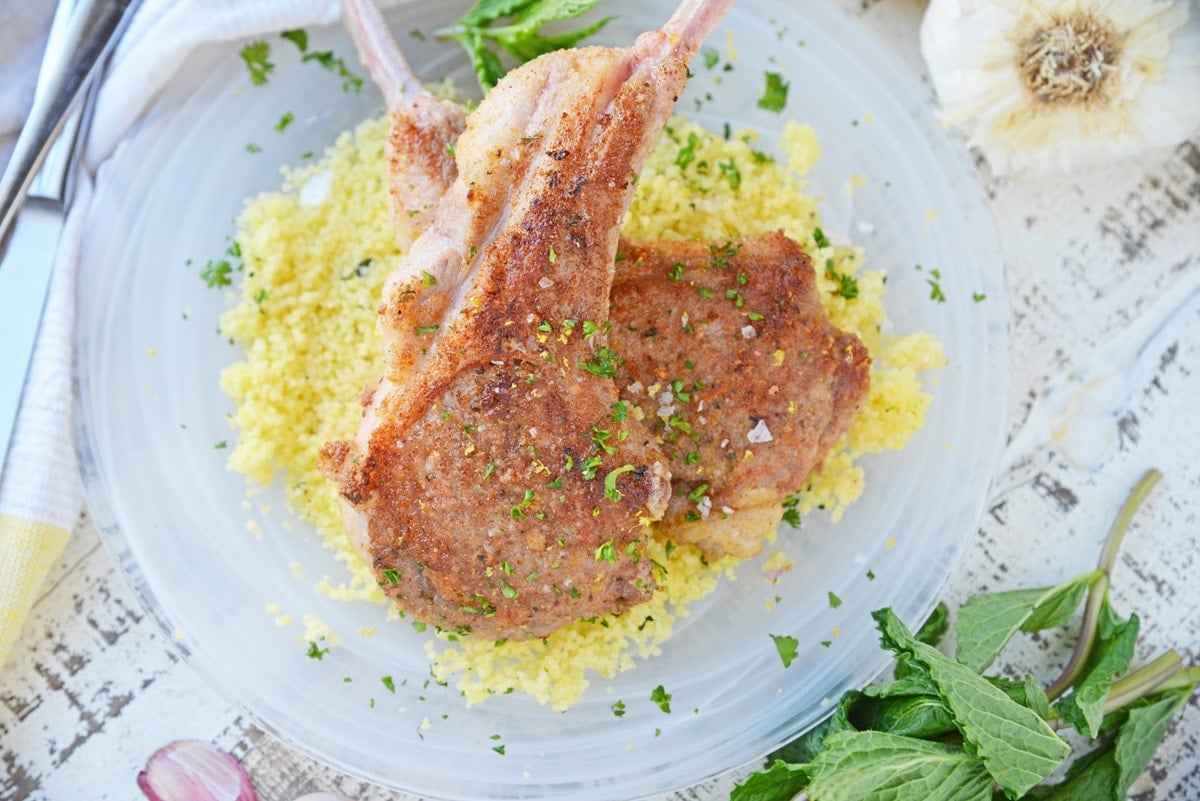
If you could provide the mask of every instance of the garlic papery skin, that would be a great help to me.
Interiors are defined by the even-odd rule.
[[[1120,159],[1154,148],[1178,144],[1200,129],[1200,20],[1184,0],[931,0],[921,24],[921,49],[942,109],[941,122],[960,128],[987,159],[994,173],[1064,171]]]
[[[232,755],[207,743],[193,740],[179,740],[162,747],[151,755],[144,770],[137,775],[137,784],[149,801],[260,801],[245,770]]]

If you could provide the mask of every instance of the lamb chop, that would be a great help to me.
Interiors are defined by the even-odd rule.
[[[764,536],[779,526],[782,500],[801,485],[847,428],[866,395],[870,357],[861,340],[834,327],[820,304],[810,259],[797,243],[778,232],[715,245],[673,242],[621,245],[611,303],[611,347],[625,358],[616,375],[623,403],[641,409],[670,460],[674,494],[664,518],[655,525],[658,535],[699,545],[709,554],[745,557],[759,552]]]
[[[382,91],[391,122],[387,151],[389,186],[394,225],[400,250],[407,251],[419,234],[431,225],[438,204],[458,172],[450,150],[465,127],[465,112],[460,104],[433,96],[415,74],[388,29],[385,21],[372,0],[344,0],[343,5],[346,26],[355,41],[361,60],[375,83]]]
[[[339,483],[342,496],[365,520],[370,560],[385,591],[413,616],[440,626],[490,637],[541,636],[574,619],[619,611],[650,596],[654,582],[644,550],[649,524],[665,511],[671,486],[665,459],[645,427],[614,414],[618,357],[604,342],[618,228],[632,192],[634,178],[686,81],[687,62],[733,0],[686,0],[662,29],[643,34],[629,49],[587,48],[549,53],[510,73],[477,107],[456,145],[458,175],[386,289],[379,325],[388,343],[383,379],[368,404],[356,442],[329,443],[322,452],[322,468]]]

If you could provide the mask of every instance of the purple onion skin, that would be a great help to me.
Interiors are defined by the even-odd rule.
[[[232,755],[208,743],[194,740],[179,740],[166,745],[152,754],[143,770],[137,776],[138,787],[150,801],[260,801],[245,770]]]

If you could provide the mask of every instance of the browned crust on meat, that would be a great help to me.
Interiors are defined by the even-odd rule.
[[[657,527],[661,535],[702,545],[709,552],[750,556],[761,548],[762,536],[779,525],[781,500],[801,486],[832,445],[846,432],[868,389],[870,357],[861,340],[834,327],[820,304],[811,262],[800,246],[779,232],[711,245],[692,243],[622,244],[612,298],[613,348],[626,358],[618,379],[624,401],[639,406],[670,461],[674,492],[666,515]],[[752,443],[746,437],[761,422],[771,434],[770,442]],[[706,495],[712,505],[706,510],[696,502]],[[745,326],[753,327],[752,338],[742,335]],[[657,384],[659,390],[650,398],[648,389]]]
[[[424,344],[411,359],[394,359],[405,350],[389,347],[388,372],[397,388],[375,399],[359,444],[331,444],[322,453],[321,469],[340,482],[341,495],[367,520],[370,557],[382,589],[414,617],[442,627],[494,638],[543,636],[567,621],[616,612],[649,597],[655,586],[645,551],[650,523],[664,512],[670,487],[664,456],[637,420],[612,420],[617,391],[606,349],[608,302],[618,226],[628,202],[633,176],[686,75],[686,65],[670,57],[629,79],[628,53],[587,47],[531,63],[488,96],[494,111],[503,91],[536,108],[553,109],[552,122],[535,135],[516,136],[508,118],[480,106],[458,144],[461,191],[451,188],[451,203],[461,197],[470,220],[463,258],[476,271],[463,300],[433,329],[415,333]],[[385,302],[381,328],[411,336],[423,293],[410,282]],[[502,134],[486,141],[472,132],[475,126]]]

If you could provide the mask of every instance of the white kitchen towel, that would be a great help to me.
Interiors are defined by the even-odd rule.
[[[0,666],[6,661],[44,577],[59,558],[83,504],[71,428],[71,379],[75,275],[88,267],[81,239],[87,216],[105,213],[90,206],[92,178],[104,182],[104,163],[153,98],[170,82],[193,49],[207,43],[245,39],[287,29],[334,23],[341,17],[340,0],[144,0],[115,54],[100,92],[82,166],[81,192],[74,199],[56,261],[48,302],[8,457],[0,478]],[[0,110],[16,109],[23,114],[35,79],[41,46],[28,44],[40,36],[49,15],[46,2],[0,1]]]

